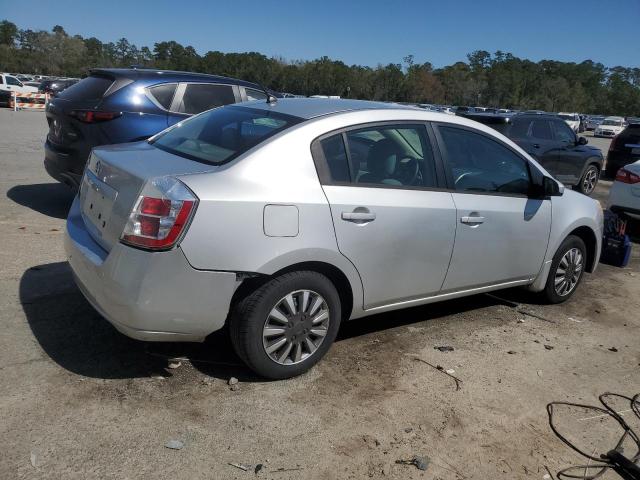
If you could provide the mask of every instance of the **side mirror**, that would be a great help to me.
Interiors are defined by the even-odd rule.
[[[549,177],[545,176],[543,179],[543,189],[545,197],[550,196],[562,196],[564,192],[564,185]]]
[[[580,136],[578,139],[577,144],[580,145],[587,145],[588,143],[588,139],[586,137]]]

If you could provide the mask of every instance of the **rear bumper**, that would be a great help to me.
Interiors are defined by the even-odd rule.
[[[618,182],[614,182],[610,189],[607,205],[610,210],[616,213],[624,213],[636,219],[640,217],[640,186],[634,186]]]
[[[75,188],[78,188],[87,158],[83,158],[76,152],[64,152],[58,149],[47,140],[44,145],[45,152],[44,165],[46,171],[51,177],[60,182]]]
[[[196,270],[190,266],[180,248],[165,252],[148,252],[117,244],[107,253],[94,241],[85,228],[76,196],[69,214],[65,238],[65,250],[78,287],[90,303],[120,332],[132,338],[148,341],[202,341],[209,334],[224,326],[232,297],[237,285],[235,273]]]

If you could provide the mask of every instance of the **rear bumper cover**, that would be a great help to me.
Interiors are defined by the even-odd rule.
[[[94,241],[85,228],[76,196],[69,214],[65,238],[65,250],[77,284],[88,301],[120,332],[132,338],[148,341],[202,341],[209,334],[223,327],[227,316],[232,296],[238,284],[235,273],[197,270],[190,266],[180,248],[165,252],[147,252],[116,243],[108,254]]]

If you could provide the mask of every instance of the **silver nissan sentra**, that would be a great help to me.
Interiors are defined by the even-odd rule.
[[[341,321],[392,310],[521,285],[557,304],[572,297],[585,271],[593,272],[599,260],[603,212],[596,201],[564,188],[518,146],[494,130],[467,119],[390,104],[333,99],[270,99],[214,109],[183,121],[146,141],[94,148],[67,221],[66,251],[78,285],[91,304],[123,334],[146,341],[200,341],[227,323],[235,350],[252,370],[271,379],[299,375],[320,360],[334,341]]]

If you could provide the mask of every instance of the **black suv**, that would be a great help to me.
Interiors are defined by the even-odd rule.
[[[587,145],[588,141],[585,137],[578,137],[570,127],[559,117],[549,114],[519,114],[514,116],[504,115],[478,114],[465,114],[461,116],[481,122],[499,131],[516,143],[540,163],[550,174],[563,183],[587,195],[591,194],[596,186],[602,170],[604,161],[602,153],[598,148]]]
[[[607,157],[606,166],[606,173],[609,178],[614,178],[618,170],[626,165],[640,160],[640,121],[636,122],[630,119],[630,124],[619,134],[611,142]]]
[[[194,114],[223,105],[250,100],[266,99],[267,95],[259,85],[245,81],[213,75],[182,72],[130,68],[126,69],[94,69],[88,77],[65,89],[48,104],[46,114],[49,130],[46,140],[44,166],[47,171],[54,179],[74,187],[78,186],[87,159],[92,148],[100,145],[130,142],[146,139],[172,125]]]

